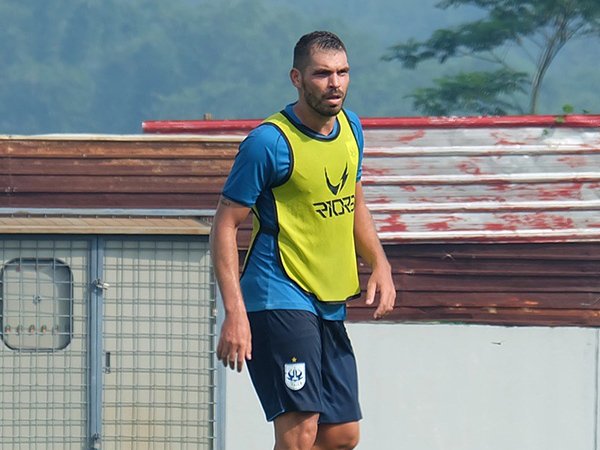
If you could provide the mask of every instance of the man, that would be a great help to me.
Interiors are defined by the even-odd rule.
[[[345,301],[360,296],[356,262],[357,252],[373,269],[367,286],[366,303],[373,304],[377,292],[380,300],[373,317],[382,318],[394,308],[395,292],[390,267],[365,204],[360,178],[363,143],[362,130],[357,115],[342,108],[349,83],[349,68],[345,46],[337,36],[329,32],[313,32],[300,38],[295,47],[291,81],[298,91],[298,100],[270,118],[251,132],[241,145],[218,206],[211,234],[211,252],[225,310],[225,317],[216,354],[223,364],[239,371],[247,360],[251,378],[268,420],[274,422],[275,450],[352,449],[358,444],[360,412],[355,358],[343,322],[346,312]],[[252,209],[254,216],[252,242],[240,280],[236,239],[237,229]]]

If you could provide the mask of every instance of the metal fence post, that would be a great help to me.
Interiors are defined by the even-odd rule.
[[[94,238],[91,243],[90,270],[89,300],[90,304],[88,315],[89,326],[88,371],[89,375],[88,392],[88,436],[90,449],[101,449],[102,427],[102,326],[103,294],[105,286],[102,281],[104,250],[104,241],[100,238]]]

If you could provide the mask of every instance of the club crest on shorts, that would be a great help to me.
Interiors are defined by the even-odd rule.
[[[300,390],[305,385],[306,377],[305,363],[301,362],[296,362],[296,358],[292,358],[292,363],[286,363],[284,366],[284,374],[286,386],[290,389],[294,391]]]

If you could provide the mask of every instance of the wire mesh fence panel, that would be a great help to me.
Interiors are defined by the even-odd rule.
[[[87,358],[88,332],[87,327],[89,241],[83,240],[22,239],[0,238],[0,348],[0,450],[44,449],[57,450],[85,448],[87,440],[86,420]]]
[[[133,449],[156,449],[183,450],[214,449],[214,390],[215,376],[213,343],[214,339],[214,295],[207,243],[203,241],[110,240],[105,243],[103,279],[110,286],[104,292],[103,348],[104,354],[102,448],[110,450]]]

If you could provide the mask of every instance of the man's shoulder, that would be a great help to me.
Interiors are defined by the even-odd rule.
[[[250,132],[242,142],[240,146],[240,151],[249,150],[262,152],[272,150],[276,147],[281,144],[282,138],[281,133],[278,128],[271,126],[267,123],[262,123],[252,130]]]
[[[345,108],[344,107],[344,112],[350,123],[355,126],[359,128],[362,128],[359,116],[354,112]]]
[[[269,122],[263,122],[248,133],[248,137],[254,139],[258,141],[272,141],[281,138],[281,130],[273,124]]]

